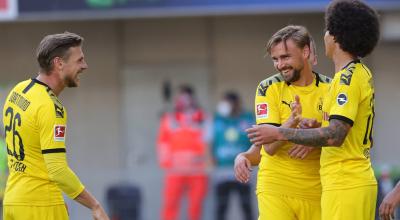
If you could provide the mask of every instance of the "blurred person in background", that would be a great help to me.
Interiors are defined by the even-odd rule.
[[[206,122],[206,115],[197,102],[193,88],[186,85],[181,85],[174,101],[174,109],[163,114],[161,119],[157,144],[158,159],[160,166],[165,172],[162,211],[161,216],[161,220],[176,220],[178,216],[182,197],[187,193],[188,199],[188,220],[200,220],[202,215],[202,210],[203,202],[207,192],[208,184],[208,179],[207,168],[210,162],[210,158],[209,151],[205,136]]]
[[[91,210],[93,219],[98,220],[110,220],[98,201],[84,186],[76,175],[68,166],[66,155],[66,136],[67,112],[58,97],[66,87],[77,87],[80,82],[79,78],[81,73],[88,68],[82,51],[83,37],[73,33],[66,32],[58,34],[48,35],[42,39],[37,49],[37,59],[40,69],[37,77],[20,82],[12,89],[5,101],[3,113],[3,120],[8,157],[9,176],[7,182],[4,200],[3,220],[39,220],[50,219],[65,220],[69,219],[68,212],[63,198],[62,191],[68,196]]]
[[[312,66],[317,63],[315,45],[307,29],[303,26],[289,25],[279,30],[271,37],[266,46],[268,55],[272,58],[274,66],[279,73],[272,76],[260,82],[256,91],[255,104],[256,125],[269,124],[276,127],[289,127],[296,128],[300,126],[304,128],[318,127],[322,121],[322,100],[328,91],[330,78],[312,71]],[[257,195],[259,210],[259,220],[321,220],[321,185],[319,171],[320,149],[314,149],[307,146],[297,145],[287,142],[276,142],[268,145],[254,145],[246,152],[240,153],[235,160],[235,173],[238,180],[242,182],[247,182],[250,176],[251,166],[259,164],[257,180]],[[296,97],[301,97],[304,108],[300,109],[294,108],[298,101]]]
[[[251,145],[246,133],[245,130],[254,124],[254,119],[253,114],[243,109],[241,104],[241,100],[239,96],[236,92],[230,91],[224,94],[223,99],[217,104],[217,111],[214,117],[212,125],[211,134],[212,155],[215,166],[214,174],[216,181],[215,191],[217,200],[216,202],[215,219],[218,220],[225,220],[230,197],[235,192],[239,193],[240,199],[240,203],[245,220],[254,220],[251,208],[251,186],[249,182],[245,183],[241,183],[235,180],[233,169],[234,161],[237,154],[247,150]]]

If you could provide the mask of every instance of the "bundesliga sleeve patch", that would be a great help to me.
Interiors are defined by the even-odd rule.
[[[65,141],[65,137],[66,127],[65,125],[55,125],[54,128],[54,141],[61,142]]]
[[[267,118],[268,116],[268,104],[266,103],[259,103],[261,104],[257,104],[256,108],[257,116],[256,114],[257,119],[262,118]]]

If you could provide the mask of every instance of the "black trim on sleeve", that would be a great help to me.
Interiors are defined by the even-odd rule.
[[[42,150],[42,154],[55,153],[66,153],[66,149],[64,148],[56,148],[52,149],[48,149]]]
[[[282,126],[280,125],[282,124],[274,123],[261,123],[257,125],[269,124],[267,125],[272,125],[278,127]]]
[[[354,121],[344,116],[338,115],[330,115],[329,120],[334,119],[340,120],[347,123],[351,126],[353,126],[354,122]]]

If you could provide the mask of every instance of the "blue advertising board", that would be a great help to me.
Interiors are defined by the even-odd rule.
[[[122,17],[129,15],[138,17],[147,15],[151,16],[164,15],[206,15],[229,14],[241,14],[254,12],[259,13],[284,12],[310,12],[317,11],[322,12],[326,6],[331,1],[327,0],[235,0],[19,0],[19,12],[21,16],[28,15],[41,15],[61,13],[77,13],[91,15],[104,15],[112,13],[118,18],[118,14]],[[400,0],[366,0],[369,4],[378,9],[385,10],[391,10],[400,9]]]

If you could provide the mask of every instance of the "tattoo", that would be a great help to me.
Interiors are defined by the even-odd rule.
[[[285,137],[285,139],[296,144],[300,144],[302,145],[318,147],[327,146],[341,146],[345,139],[351,127],[350,125],[343,121],[335,119],[331,119],[328,127],[319,128],[311,129],[297,129],[283,128],[279,128],[279,132]]]

